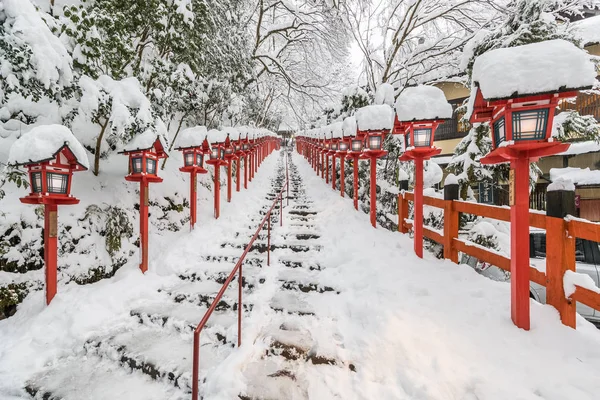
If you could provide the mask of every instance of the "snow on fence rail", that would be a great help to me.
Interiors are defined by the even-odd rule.
[[[242,270],[242,265],[253,244],[266,223],[268,224],[267,261],[267,265],[270,265],[270,244],[271,216],[278,202],[280,206],[279,212],[280,226],[283,222],[283,192],[287,189],[287,201],[289,205],[289,182],[288,161],[286,155],[286,178],[280,190],[266,214],[258,226],[254,234],[245,248],[241,256],[212,302],[210,306],[194,331],[193,338],[193,352],[192,383],[192,399],[198,399],[199,362],[200,340],[200,334],[220,301],[226,290],[237,274],[238,276],[238,348],[241,344],[242,316],[243,311],[242,298],[243,281]]]
[[[596,287],[582,287],[579,280],[567,278],[575,273],[575,239],[580,238],[600,243],[600,224],[570,217],[562,219],[548,216],[531,210],[529,214],[529,222],[530,226],[546,230],[546,273],[530,266],[529,275],[530,280],[547,288],[547,303],[558,309],[563,324],[575,328],[576,301],[600,311],[600,291]],[[460,213],[465,213],[510,222],[510,208],[473,203],[456,200],[446,200],[424,196],[424,205],[444,209],[444,225],[443,234],[436,230],[424,226],[423,231],[424,236],[443,245],[443,257],[458,264],[458,252],[464,253],[510,272],[510,259],[492,250],[486,249],[470,241],[458,238]],[[414,201],[414,193],[405,192],[398,195],[398,231],[407,234],[413,225],[408,219],[408,201]],[[571,296],[566,296],[565,285],[574,285],[575,289]]]

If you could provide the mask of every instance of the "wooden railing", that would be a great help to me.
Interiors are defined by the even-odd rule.
[[[600,243],[600,224],[569,217],[563,219],[551,217],[532,210],[529,215],[530,226],[546,230],[546,273],[530,266],[530,280],[547,288],[547,303],[556,307],[560,314],[562,323],[575,329],[575,302],[579,302],[600,311],[600,294],[577,285],[575,291],[568,299],[565,295],[564,278],[566,271],[575,271],[575,239],[580,238]],[[502,221],[510,222],[510,208],[468,202],[457,200],[446,200],[424,196],[424,205],[442,209],[444,213],[444,227],[443,232],[424,226],[423,235],[443,246],[444,257],[458,264],[458,252],[463,253],[510,272],[510,258],[470,241],[458,237],[460,212]],[[408,201],[414,201],[414,193],[404,192],[398,196],[398,230],[406,234],[412,227],[412,223],[408,222]]]

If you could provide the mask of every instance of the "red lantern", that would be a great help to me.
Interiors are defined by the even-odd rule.
[[[433,146],[436,128],[446,120],[452,117],[452,106],[448,103],[442,90],[432,86],[418,86],[405,89],[398,97],[396,104],[396,116],[393,134],[403,134],[405,138],[405,152],[398,160],[403,161],[415,160],[414,214],[414,249],[417,256],[423,258],[423,161],[428,160],[431,156],[439,154],[442,150]]]
[[[193,231],[197,218],[197,174],[205,174],[208,172],[204,167],[204,163],[205,149],[203,149],[203,145],[206,140],[206,128],[202,127],[196,127],[184,130],[180,133],[179,146],[175,149],[182,152],[183,158],[183,166],[179,170],[190,174],[190,227]]]
[[[472,113],[471,118],[472,123],[489,121],[492,133],[493,149],[487,156],[481,159],[481,164],[511,163],[509,186],[511,197],[511,316],[515,325],[528,331],[530,327],[529,304],[529,174],[530,162],[542,157],[563,152],[570,146],[565,143],[555,142],[551,136],[554,113],[560,99],[577,96],[577,90],[591,87],[595,83],[596,71],[586,52],[563,40],[553,40],[510,48],[492,50],[477,58],[474,65],[472,77],[476,91],[471,94]]]
[[[79,200],[71,195],[71,182],[73,172],[87,170],[88,166],[87,154],[82,146],[72,134],[69,129],[61,125],[38,126],[20,137],[13,145],[10,150],[8,165],[27,167],[30,185],[30,194],[19,200],[25,204],[44,205],[44,255],[46,288],[46,303],[50,304],[57,292],[57,256],[58,234],[58,206],[78,204]]]
[[[214,167],[214,215],[217,220],[220,215],[220,168],[227,165],[227,162],[225,158],[225,140],[229,138],[222,132],[215,129],[208,131],[208,141],[213,144],[210,150],[210,158],[205,162]]]
[[[158,160],[168,157],[165,150],[166,146],[162,136],[150,131],[148,131],[143,134],[138,136],[129,144],[125,148],[121,153],[129,156],[129,174],[124,178],[128,181],[135,182],[140,182],[140,269],[144,274],[148,268],[148,218],[149,196],[149,183],[161,182],[164,180],[157,175],[158,169]]]

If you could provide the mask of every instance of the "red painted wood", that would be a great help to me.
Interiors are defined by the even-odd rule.
[[[335,190],[336,190],[337,171],[336,168],[336,157],[334,154],[332,157],[332,189]]]
[[[141,256],[140,269],[144,274],[148,269],[148,206],[146,203],[146,193],[148,193],[149,187],[149,182],[143,179],[140,183],[140,248]]]
[[[376,228],[376,176],[377,162],[377,158],[371,156],[370,161],[370,220],[373,227]]]
[[[329,184],[329,155],[326,153],[325,155],[326,169],[325,175],[326,183],[327,184]]]
[[[218,163],[214,165],[215,169],[214,174],[214,215],[215,219],[218,219],[220,215],[220,166]]]
[[[196,222],[197,214],[197,196],[196,187],[197,175],[195,171],[190,173],[190,229],[193,230]]]
[[[44,204],[44,253],[45,269],[46,287],[46,303],[49,304],[55,296],[57,292],[57,250],[58,240],[57,235],[53,237],[50,237],[51,212],[57,212],[59,207],[55,204]]]
[[[241,157],[237,157],[239,158],[236,161],[236,192],[240,192],[241,182],[240,176],[241,174],[241,167],[240,165],[241,161]]]
[[[232,162],[230,158],[228,161],[227,159],[227,202],[231,202],[232,194]]]
[[[341,197],[345,197],[345,155],[340,158],[341,167],[340,178],[340,191]]]
[[[423,257],[423,158],[417,158],[414,160],[415,164],[415,176],[414,199],[414,220],[413,224],[414,230],[414,249],[417,256],[421,258]]]
[[[511,318],[516,326],[525,330],[530,330],[530,308],[529,285],[529,165],[529,158],[520,158],[511,161],[511,167],[514,171],[515,180],[514,185],[515,192],[514,199],[515,204],[511,206],[510,215],[511,219]]]
[[[358,156],[355,155],[353,161],[353,196],[354,206],[357,211],[358,209],[358,197],[359,177],[358,160]]]

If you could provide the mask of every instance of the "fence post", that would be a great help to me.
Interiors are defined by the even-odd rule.
[[[562,323],[572,328],[576,326],[576,303],[565,297],[563,280],[566,270],[575,271],[575,238],[569,237],[566,226],[565,215],[575,215],[575,196],[574,187],[570,190],[552,190],[552,185],[548,186],[547,199],[546,238],[546,255],[547,303],[555,307],[559,312]]]
[[[401,192],[398,196],[397,205],[398,203],[398,231],[402,233],[408,233],[408,229],[405,227],[404,222],[407,217],[408,219],[408,200],[404,198],[403,191],[408,190],[408,181],[400,181],[400,186]]]
[[[453,239],[458,237],[459,225],[459,213],[455,211],[454,204],[454,200],[458,200],[459,196],[459,188],[458,181],[454,174],[449,174],[445,180],[444,189],[444,242],[443,244],[444,258],[450,260],[455,263],[458,263],[458,252],[453,245]]]

